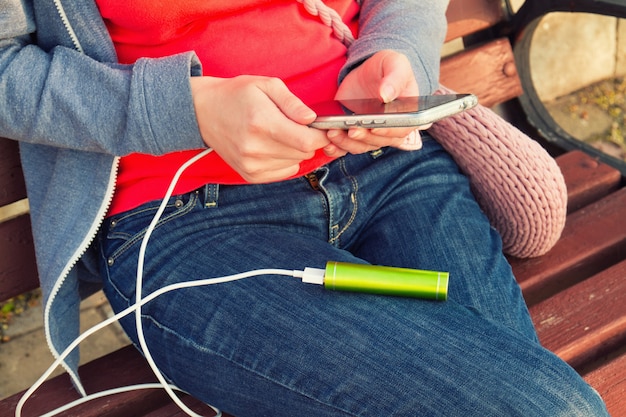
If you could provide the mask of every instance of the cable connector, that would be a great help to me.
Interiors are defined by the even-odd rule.
[[[306,283],[322,285],[324,284],[325,269],[306,267],[304,271],[296,270],[293,271],[293,276],[297,278],[301,278],[303,283]]]

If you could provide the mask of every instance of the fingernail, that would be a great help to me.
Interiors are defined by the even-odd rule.
[[[300,115],[303,119],[308,120],[313,120],[317,117],[316,113],[312,110],[306,107],[305,107],[300,110]]]
[[[337,137],[342,133],[338,130],[334,129],[327,131],[327,137],[328,139],[332,139]]]
[[[388,85],[384,85],[381,89],[381,97],[384,102],[387,103],[394,100],[396,97],[395,88],[394,90],[393,86],[386,84]]]
[[[360,139],[364,137],[364,134],[362,130],[358,129],[350,129],[348,132],[348,137],[352,139]]]

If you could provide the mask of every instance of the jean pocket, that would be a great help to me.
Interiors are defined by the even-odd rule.
[[[161,201],[153,201],[126,212],[121,213],[108,219],[103,226],[102,234],[103,238],[101,242],[103,256],[107,259],[108,266],[112,266],[117,259],[143,239],[161,204]],[[198,202],[198,192],[170,197],[169,201],[155,226],[154,231],[169,222],[191,212]]]

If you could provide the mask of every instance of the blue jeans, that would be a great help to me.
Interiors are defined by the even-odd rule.
[[[147,247],[143,295],[171,283],[226,275],[261,268],[303,269],[308,266],[322,268],[328,260],[450,271],[449,301],[442,302],[331,291],[284,276],[264,276],[170,293],[143,306],[144,329],[150,350],[163,373],[179,387],[235,416],[586,416],[607,415],[601,398],[566,364],[539,345],[520,290],[501,251],[501,241],[474,200],[467,180],[437,142],[427,139],[421,151],[406,152],[390,149],[342,158],[318,170],[314,176],[265,185],[225,186],[209,185],[190,193],[173,197]],[[140,241],[160,202],[156,201],[107,220],[100,235],[105,292],[118,312],[134,302],[136,265]],[[121,323],[131,338],[137,340],[133,316]]]

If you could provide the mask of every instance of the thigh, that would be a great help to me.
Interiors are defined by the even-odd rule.
[[[237,416],[272,416],[477,415],[596,415],[602,408],[600,400],[567,365],[517,332],[489,320],[457,302],[433,302],[403,298],[329,292],[318,286],[306,285],[293,278],[276,275],[265,275],[232,282],[171,292],[142,307],[143,325],[150,350],[164,373],[182,389]],[[245,225],[238,220],[232,228],[209,227],[214,218],[194,194],[173,201],[148,246],[145,270],[145,293],[175,282],[212,277],[261,268],[301,269],[303,265],[320,266],[330,259],[352,262],[364,262],[350,253],[308,232],[306,224],[284,227],[278,222]],[[154,208],[145,207],[126,219],[112,219],[116,225],[103,228],[101,247],[105,289],[116,311],[133,303],[138,242]],[[122,323],[132,339],[136,338],[133,318]],[[219,205],[230,206],[227,192]]]
[[[348,250],[371,263],[450,272],[449,296],[451,300],[475,311],[487,318],[504,324],[525,334],[530,340],[536,340],[535,332],[519,287],[503,254],[500,236],[492,227],[473,196],[468,180],[447,153],[433,140],[425,140],[421,152],[409,153],[394,151],[383,157],[375,170],[364,170],[355,174],[358,179],[361,198],[366,221],[354,235]]]
[[[487,320],[458,304],[356,294],[328,292],[317,286],[307,286],[292,278],[270,275],[210,286],[176,291],[146,305],[143,311],[143,324],[148,344],[159,367],[176,385],[203,400],[237,416],[285,416],[304,415],[327,416],[428,415],[500,416],[577,415],[593,416],[601,403],[573,370],[554,356],[518,333]],[[180,281],[204,271],[217,269],[215,258],[190,256],[188,261],[168,273],[169,280]],[[302,240],[299,247],[320,254],[320,259],[345,253],[325,253],[321,246]],[[246,242],[259,240],[260,235],[244,233]],[[133,334],[132,324],[125,326]],[[270,233],[263,236],[278,238]]]

